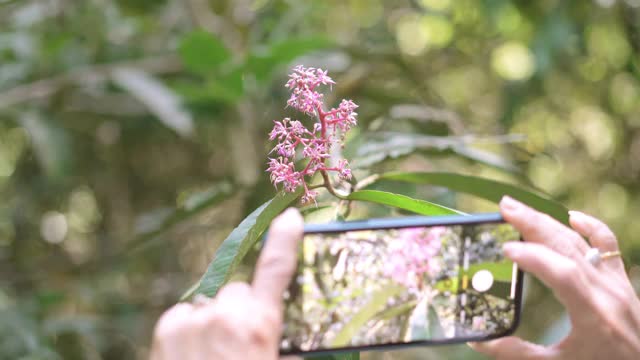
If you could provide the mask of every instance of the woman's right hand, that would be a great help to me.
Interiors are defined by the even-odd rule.
[[[595,266],[584,258],[590,246],[580,235],[587,237],[592,246],[603,252],[618,251],[618,244],[615,236],[605,224],[595,218],[579,212],[570,212],[571,229],[551,218],[509,197],[504,197],[499,205],[504,218],[521,232],[525,242],[511,242],[504,245],[504,255],[517,263],[519,267],[537,277],[552,290],[561,303],[565,306],[571,321],[572,329],[569,335],[559,343],[549,346],[537,345],[512,336],[491,341],[469,344],[473,349],[498,359],[588,359],[635,360],[640,359],[640,302],[627,276],[622,259],[618,256],[603,260]]]

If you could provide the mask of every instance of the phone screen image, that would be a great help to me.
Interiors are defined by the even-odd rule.
[[[297,272],[285,296],[285,322],[281,344],[281,353],[293,353],[349,349],[417,343],[442,343],[485,339],[506,334],[516,329],[521,288],[519,283],[521,276],[516,265],[502,255],[502,242],[520,241],[520,235],[511,225],[504,223],[481,223],[477,224],[422,226],[378,229],[308,233],[303,238]]]

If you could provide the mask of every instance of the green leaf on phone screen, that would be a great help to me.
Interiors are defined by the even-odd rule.
[[[216,252],[212,261],[197,286],[193,286],[180,298],[184,300],[196,294],[200,293],[209,296],[214,296],[222,285],[224,285],[229,279],[242,259],[260,238],[263,233],[268,227],[272,220],[295,201],[301,193],[301,189],[293,193],[280,193],[247,216],[229,235],[222,243]]]
[[[403,195],[389,192],[374,190],[361,190],[351,193],[348,197],[349,200],[355,200],[371,202],[391,206],[423,215],[441,215],[464,214],[464,213],[430,202],[423,200],[416,199]]]
[[[387,320],[399,317],[405,315],[409,313],[414,309],[417,304],[417,300],[412,300],[404,303],[384,310],[375,315],[375,318],[381,320]]]
[[[443,329],[438,315],[434,307],[430,305],[428,308],[428,317],[429,335],[430,335],[429,339],[443,339],[445,338]]]
[[[416,172],[414,173],[390,173],[382,174],[379,179],[440,186],[456,191],[473,195],[493,202],[498,203],[503,195],[508,195],[527,204],[532,207],[553,217],[564,224],[568,224],[568,209],[558,202],[536,192],[523,189],[519,186],[474,176],[440,172]]]
[[[345,324],[331,342],[331,345],[335,347],[341,347],[349,345],[352,339],[357,333],[361,331],[364,325],[377,314],[385,308],[388,300],[406,290],[405,288],[397,285],[389,285],[371,295],[371,300],[353,316],[349,322]]]
[[[475,273],[481,270],[486,270],[490,271],[493,276],[494,280],[499,281],[510,282],[512,278],[513,268],[513,262],[506,260],[505,261],[495,262],[486,262],[475,264],[469,266],[468,274],[471,279]]]

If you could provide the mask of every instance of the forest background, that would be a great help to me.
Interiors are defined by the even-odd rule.
[[[572,209],[582,210],[605,220],[618,235],[626,264],[636,288],[640,288],[640,113],[640,0],[559,1],[454,0],[337,0],[315,1],[267,0],[0,0],[0,327],[0,359],[146,359],[152,328],[159,315],[199,280],[222,242],[244,217],[276,194],[265,171],[272,123],[292,114],[286,107],[286,75],[296,63],[325,68],[337,83],[326,102],[348,97],[358,103],[359,124],[350,134],[344,152],[358,175],[391,171],[452,173],[461,175],[458,189],[392,181],[372,188],[430,201],[466,212],[496,211],[487,190],[463,175],[487,178],[538,192]],[[537,281],[528,278],[524,316],[518,335],[547,344],[561,339],[570,324],[561,307]],[[362,354],[363,359],[481,359],[464,345]],[[409,213],[378,204],[355,202],[351,218]],[[231,278],[248,279],[258,252],[252,247]],[[315,221],[329,221],[343,204],[326,197]]]

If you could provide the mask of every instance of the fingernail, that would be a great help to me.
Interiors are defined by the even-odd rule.
[[[576,216],[580,217],[580,216],[584,215],[582,212],[574,210],[569,210],[568,213],[570,217]]]
[[[521,242],[517,242],[513,241],[515,242],[508,242],[504,243],[502,247],[504,255],[509,258],[513,259],[519,255],[522,249],[523,245]]]
[[[288,217],[295,216],[299,214],[299,212],[296,208],[292,207],[288,207],[284,212],[282,212],[280,216],[283,217]]]
[[[286,209],[283,214],[289,214],[296,213],[299,211],[294,207],[290,207]]]
[[[501,207],[502,207],[507,210],[514,211],[518,210],[521,206],[521,203],[514,199],[509,196],[505,195],[506,196],[503,196],[500,202]]]

